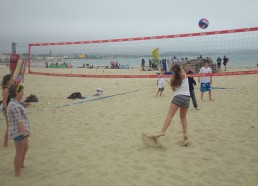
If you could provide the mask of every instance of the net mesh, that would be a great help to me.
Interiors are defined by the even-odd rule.
[[[197,59],[200,55],[204,58],[210,58],[215,63],[218,56],[222,58],[225,54],[229,59],[228,67],[256,67],[258,60],[258,27],[252,28],[248,28],[228,30],[183,34],[159,36],[131,38],[103,40],[84,41],[74,42],[40,43],[29,44],[29,67],[30,73],[67,74],[77,76],[80,74],[101,76],[109,74],[120,75],[126,75],[130,70],[130,74],[144,75],[153,74],[158,68],[152,68],[152,64],[155,58],[153,51],[158,49],[157,59],[156,63],[159,68],[160,62],[164,58],[168,63],[179,62],[184,62]],[[122,69],[119,71],[112,71],[112,67]],[[143,58],[145,62],[143,70],[142,68]],[[112,64],[118,64],[115,66]]]

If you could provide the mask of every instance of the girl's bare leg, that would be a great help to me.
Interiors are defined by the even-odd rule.
[[[27,152],[29,147],[28,146],[28,138],[25,138],[23,142],[23,147],[24,147],[21,161],[21,168],[24,168],[24,159],[25,161],[26,152]]]
[[[8,124],[4,135],[4,147],[7,147],[8,145]]]
[[[155,135],[155,137],[165,136],[166,134],[166,132],[168,128],[170,125],[171,121],[179,107],[180,106],[178,106],[173,103],[171,103],[165,120],[161,131],[159,134]]]
[[[5,118],[6,122],[6,128],[4,136],[4,147],[7,147],[8,145],[8,126],[7,113],[4,113]],[[4,110],[4,112],[5,112],[5,111]]]
[[[23,153],[24,149],[24,145],[23,142],[16,142],[15,145],[16,149],[16,153],[15,156],[14,161],[15,175],[16,177],[21,176],[21,166],[22,156],[24,152]]]
[[[187,121],[186,116],[188,109],[189,108],[180,107],[180,117],[182,125],[184,137],[184,140],[188,140],[187,125]]]

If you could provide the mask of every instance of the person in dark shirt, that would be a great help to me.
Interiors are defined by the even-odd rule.
[[[225,68],[224,72],[225,70],[226,72],[226,67],[229,60],[229,57],[228,59],[225,55],[223,59],[223,64]]]
[[[221,72],[221,62],[222,60],[219,56],[217,59],[217,72]]]
[[[194,90],[194,86],[196,86],[196,83],[193,77],[188,77],[189,87],[190,94],[192,101],[193,104],[195,109],[198,110],[199,110],[196,99]],[[186,73],[189,74],[193,74],[193,73],[190,69],[190,63],[187,63],[186,66]]]
[[[144,71],[145,71],[145,59],[142,59],[141,66],[141,70]]]

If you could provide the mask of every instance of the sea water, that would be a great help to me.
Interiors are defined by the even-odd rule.
[[[188,60],[195,59],[201,55],[204,58],[210,57],[212,59],[213,63],[216,63],[217,59],[220,56],[223,60],[224,54],[228,59],[229,57],[229,61],[227,65],[229,67],[256,67],[258,62],[258,50],[256,51],[252,50],[252,51],[237,52],[233,52],[223,53],[224,52],[216,53],[199,54],[187,53],[183,53],[171,55],[164,55],[163,57],[161,53],[159,60],[165,59],[170,60],[175,56],[180,62],[181,58],[188,58]],[[101,66],[110,66],[110,62],[112,61],[116,61],[117,62],[121,65],[128,65],[131,67],[140,67],[143,58],[145,61],[145,66],[149,66],[149,59],[151,59],[151,56],[144,57],[113,57],[98,59],[65,59],[61,61],[53,61],[53,63],[66,63],[71,65],[74,67],[82,67],[84,63],[85,64],[93,65],[94,67]],[[31,66],[44,67],[46,61],[32,61]],[[48,61],[49,65],[51,64],[51,61]]]

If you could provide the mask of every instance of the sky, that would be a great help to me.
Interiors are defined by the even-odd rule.
[[[11,43],[16,42],[18,47],[25,47],[30,43],[53,42],[86,41],[84,40],[108,39],[135,37],[165,35],[230,29],[258,27],[258,16],[257,14],[258,0],[160,0],[0,0],[0,53],[11,53]],[[201,18],[207,18],[209,21],[209,27],[204,30],[198,27],[198,23]]]

